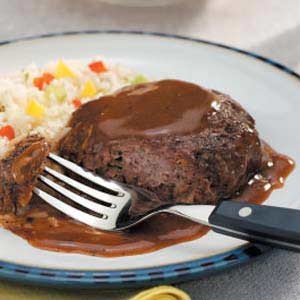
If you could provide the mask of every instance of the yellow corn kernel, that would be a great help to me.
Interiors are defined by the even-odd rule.
[[[32,98],[30,99],[29,100],[26,109],[26,113],[31,116],[37,118],[38,118],[42,117],[45,111],[45,107],[41,104],[36,101],[36,100]]]
[[[55,78],[57,79],[67,77],[76,77],[76,76],[66,64],[61,60],[57,63],[55,74]]]
[[[81,90],[81,94],[80,97],[83,98],[91,98],[97,94],[97,90],[95,86],[92,81],[88,80],[85,84],[85,85],[82,91]]]

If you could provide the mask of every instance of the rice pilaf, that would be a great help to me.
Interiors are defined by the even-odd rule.
[[[51,62],[40,68],[34,64],[32,64],[22,70],[9,75],[0,77],[0,156],[3,156],[8,150],[10,145],[29,135],[38,134],[46,138],[47,141],[51,143],[60,139],[66,131],[66,125],[73,111],[85,103],[92,100],[111,93],[124,86],[145,81],[145,77],[125,67],[96,58],[88,62],[72,60],[60,60]]]

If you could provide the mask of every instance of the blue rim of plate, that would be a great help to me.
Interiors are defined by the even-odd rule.
[[[104,270],[100,271],[84,271],[51,269],[34,267],[0,261],[0,278],[31,284],[53,286],[87,288],[95,288],[100,287],[109,288],[123,288],[180,282],[194,279],[206,276],[219,271],[248,262],[270,251],[271,247],[255,244],[246,244],[245,246],[206,258],[197,259],[192,261],[150,268],[125,270],[119,271]],[[110,30],[91,30],[87,31],[73,31],[32,36],[14,39],[0,42],[0,46],[6,45],[17,42],[31,40],[61,36],[88,34],[117,34],[144,35],[183,40],[209,45],[226,49],[254,58],[274,67],[298,79],[300,84],[300,75],[289,68],[275,61],[260,55],[234,47],[219,43],[178,35],[154,32],[136,31]]]

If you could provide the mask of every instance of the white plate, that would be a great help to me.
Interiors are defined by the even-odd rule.
[[[60,58],[88,59],[99,55],[128,66],[155,79],[166,78],[175,78],[189,81],[230,94],[233,98],[238,100],[252,115],[257,120],[257,127],[262,137],[267,141],[277,150],[290,156],[298,162],[300,150],[300,99],[300,81],[296,76],[254,57],[215,45],[177,37],[136,33],[121,33],[114,32],[98,33],[97,32],[52,36],[5,43],[0,48],[0,59],[1,73],[7,73],[21,68],[33,62],[40,64]],[[201,239],[173,246],[148,254],[128,257],[112,258],[95,257],[84,255],[58,253],[41,250],[32,247],[24,240],[8,231],[1,229],[0,234],[1,245],[0,250],[0,261],[29,266],[54,269],[81,270],[126,270],[153,267],[191,261],[221,253],[242,246],[245,242],[210,232]],[[283,189],[275,191],[265,203],[278,206],[298,207],[300,203],[300,171],[297,166]]]

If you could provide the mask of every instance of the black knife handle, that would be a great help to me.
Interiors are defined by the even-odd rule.
[[[271,245],[281,248],[300,252],[300,210],[276,207],[272,206],[260,205],[249,203],[244,203],[233,201],[223,201],[217,206],[209,217],[209,222],[212,226],[213,231],[253,242]]]

